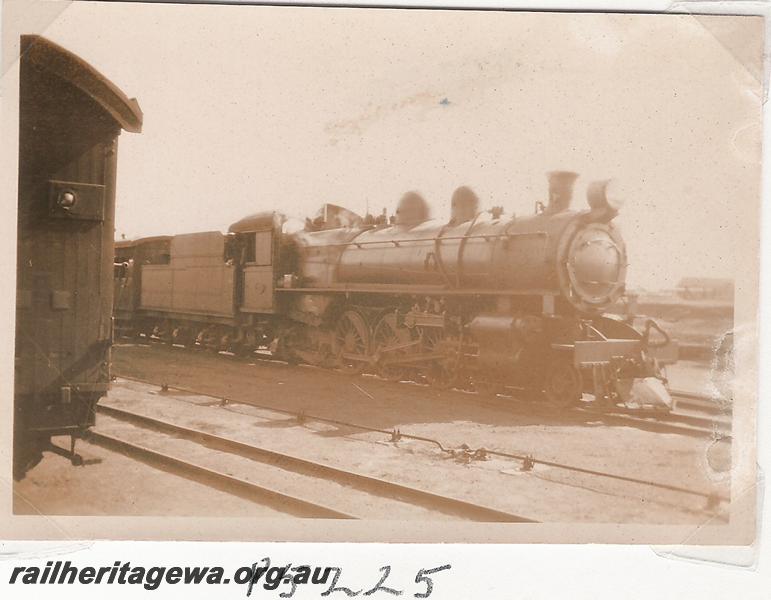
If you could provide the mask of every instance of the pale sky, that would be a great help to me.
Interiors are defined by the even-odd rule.
[[[546,171],[565,168],[581,173],[573,205],[585,207],[585,185],[594,178],[616,178],[627,197],[619,220],[627,240],[630,262],[628,284],[654,288],[672,286],[683,276],[730,276],[740,268],[758,268],[741,262],[741,245],[754,230],[746,224],[759,205],[761,22],[756,18],[447,11],[204,6],[74,3],[41,33],[87,60],[141,104],[145,127],[140,135],[125,133],[120,138],[116,229],[129,237],[219,229],[255,211],[277,209],[299,216],[311,215],[324,201],[341,204],[358,212],[392,210],[403,192],[416,188],[430,201],[435,216],[446,216],[452,190],[463,183],[476,189],[484,206],[503,205],[507,213],[530,214],[536,200],[546,199]]]

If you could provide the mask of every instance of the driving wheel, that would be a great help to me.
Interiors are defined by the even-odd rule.
[[[369,363],[370,334],[366,321],[361,314],[353,310],[347,310],[339,317],[334,334],[334,352],[338,369],[342,372],[348,374],[360,374]]]
[[[376,326],[373,335],[373,353],[378,359],[378,374],[384,378],[393,381],[400,381],[409,377],[410,369],[405,366],[397,364],[388,364],[388,359],[402,357],[414,351],[414,342],[417,336],[413,329],[398,325],[396,312],[384,314]]]

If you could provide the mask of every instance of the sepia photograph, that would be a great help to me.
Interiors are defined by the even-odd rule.
[[[84,2],[5,2],[3,6],[3,170],[8,239],[9,332],[2,377],[9,398],[2,424],[3,537],[17,539],[506,542],[747,545],[756,537],[756,440],[764,21],[760,16]]]

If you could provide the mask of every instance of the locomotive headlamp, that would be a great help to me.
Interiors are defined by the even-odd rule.
[[[587,188],[587,201],[593,215],[596,215],[598,219],[607,218],[608,220],[614,217],[619,211],[623,205],[623,200],[619,192],[617,183],[610,179],[591,182]]]
[[[62,209],[66,211],[70,210],[76,203],[77,199],[76,195],[73,191],[69,190],[63,190],[59,195],[57,201],[57,205]]]

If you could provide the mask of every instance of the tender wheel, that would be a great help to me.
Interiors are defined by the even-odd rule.
[[[218,352],[224,352],[231,351],[232,345],[232,338],[230,333],[222,333],[219,338]]]
[[[158,336],[161,343],[168,345],[174,344],[174,334],[175,326],[173,322],[169,320],[165,320],[160,326]]]
[[[211,352],[218,353],[220,349],[220,337],[215,328],[207,328],[200,332],[197,337],[197,341],[198,345],[207,351]]]
[[[135,339],[137,343],[149,344],[151,342],[150,338],[152,327],[146,322],[139,322],[135,328]]]
[[[366,321],[360,313],[352,310],[347,310],[339,317],[334,334],[334,353],[338,369],[342,372],[348,374],[360,374],[369,363],[370,334]]]
[[[182,326],[177,326],[172,330],[171,339],[172,344],[180,345],[188,348],[194,345],[195,339],[188,327]]]
[[[414,331],[406,327],[398,327],[396,314],[392,312],[385,315],[381,318],[375,328],[372,341],[373,353],[378,359],[378,374],[384,378],[393,381],[401,381],[409,376],[410,368],[399,365],[381,364],[384,358],[403,356],[415,350],[410,344],[417,338]]]
[[[548,368],[544,384],[544,394],[546,402],[550,407],[562,409],[568,408],[579,401],[583,392],[583,382],[580,370],[576,368],[570,360],[560,358],[553,361]]]

